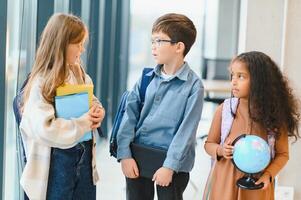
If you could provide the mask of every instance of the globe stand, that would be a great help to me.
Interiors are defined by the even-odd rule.
[[[264,184],[265,183],[261,183],[257,185],[255,184],[257,180],[256,178],[251,175],[253,174],[248,173],[247,176],[245,176],[239,179],[236,184],[237,184],[237,186],[243,189],[254,190],[263,188]]]

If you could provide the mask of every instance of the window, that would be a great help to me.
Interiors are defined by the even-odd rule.
[[[4,187],[4,199],[17,199],[23,197],[23,192],[20,188],[19,180],[21,172],[20,162],[17,151],[20,151],[17,144],[18,136],[16,133],[16,128],[15,119],[12,110],[12,105],[18,83],[18,79],[24,80],[28,67],[33,63],[33,55],[35,51],[35,28],[33,25],[33,19],[35,19],[34,5],[36,5],[34,1],[28,2],[14,0],[8,1],[7,10],[7,26],[6,71],[6,91],[5,89],[6,95],[5,138],[5,144]]]

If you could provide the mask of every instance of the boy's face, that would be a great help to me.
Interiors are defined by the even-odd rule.
[[[174,43],[168,35],[161,32],[156,32],[154,33],[153,33],[151,38],[152,46],[152,54],[157,64],[167,64],[171,62],[173,60],[177,53],[176,52],[177,48],[175,42]]]

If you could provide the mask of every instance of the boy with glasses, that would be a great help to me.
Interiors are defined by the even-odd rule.
[[[121,161],[122,170],[126,178],[126,188],[128,200],[154,199],[154,182],[156,185],[158,200],[172,200],[183,199],[183,193],[189,181],[189,173],[193,168],[195,157],[196,132],[201,115],[203,102],[203,86],[201,81],[197,75],[191,70],[184,58],[195,41],[196,35],[196,30],[192,21],[184,15],[171,13],[162,16],[155,21],[152,30],[152,55],[158,65],[153,70],[145,75],[153,77],[147,88],[143,107],[139,106],[141,101],[139,91],[141,84],[141,78],[136,84],[128,96],[126,110],[118,132],[117,139],[118,146],[117,155],[117,159]],[[155,171],[151,178],[140,176],[139,168],[131,150],[131,144],[132,142],[154,148],[163,149],[167,151],[166,156],[161,167]]]

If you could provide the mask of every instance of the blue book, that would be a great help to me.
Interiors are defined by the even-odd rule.
[[[55,96],[55,105],[56,117],[66,119],[77,118],[81,116],[85,113],[89,111],[89,97],[88,92],[80,92],[82,93],[77,93],[68,95],[60,96]],[[80,138],[79,142],[87,141],[91,139],[92,139],[92,134],[90,130],[89,132],[85,133],[83,137],[81,138]]]

